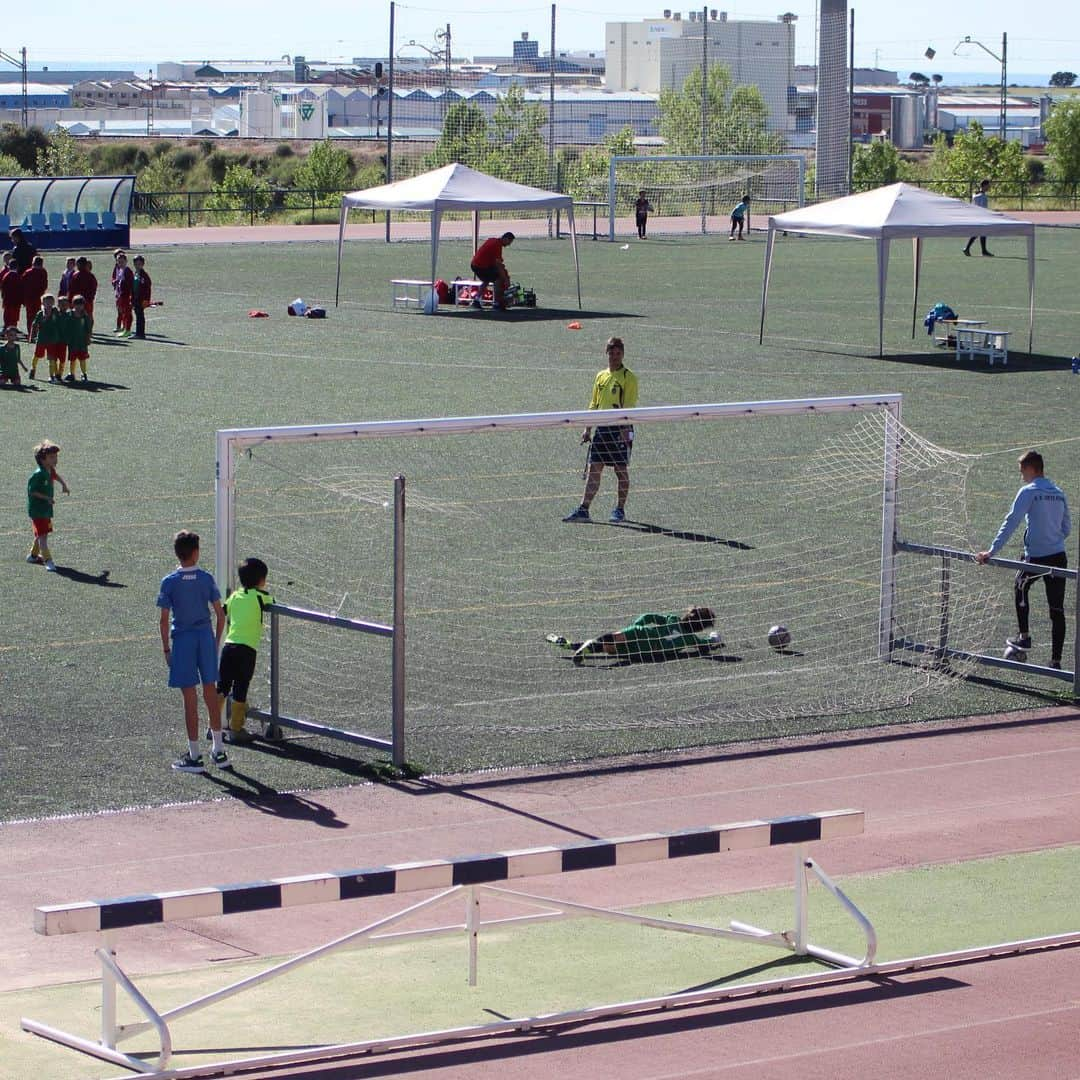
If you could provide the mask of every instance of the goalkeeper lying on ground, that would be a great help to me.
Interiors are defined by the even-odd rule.
[[[631,624],[620,631],[608,632],[582,642],[572,642],[560,635],[548,634],[545,639],[555,646],[573,650],[573,662],[579,665],[586,656],[607,655],[631,662],[644,662],[675,659],[690,655],[707,655],[711,649],[724,645],[718,632],[703,633],[715,623],[714,611],[707,607],[691,607],[680,613],[644,613]]]

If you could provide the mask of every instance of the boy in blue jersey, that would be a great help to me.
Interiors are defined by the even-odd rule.
[[[1043,475],[1045,461],[1037,451],[1029,450],[1018,461],[1023,484],[989,549],[975,554],[976,562],[985,564],[1002,549],[1022,519],[1025,523],[1023,561],[1062,569],[1067,567],[1065,541],[1071,530],[1071,521],[1066,497],[1060,488]],[[1062,577],[1049,575],[1030,570],[1019,570],[1014,581],[1014,595],[1019,635],[1007,639],[1007,646],[1016,653],[1024,653],[1031,648],[1028,594],[1035,580],[1043,578],[1051,625],[1051,667],[1060,669],[1066,630],[1064,607],[1066,580]]]
[[[195,532],[181,531],[174,538],[174,551],[180,565],[162,580],[156,603],[160,610],[160,633],[169,675],[168,686],[181,689],[189,750],[171,765],[174,770],[203,774],[205,769],[199,743],[198,687],[201,682],[213,740],[210,759],[217,768],[232,769],[223,744],[216,686],[218,675],[218,649],[225,626],[225,615],[220,593],[212,575],[199,568],[200,538]],[[211,631],[210,610],[215,614],[216,628]]]

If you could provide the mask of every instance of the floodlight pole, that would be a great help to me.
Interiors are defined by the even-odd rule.
[[[17,58],[0,50],[0,60],[11,64],[20,69],[21,77],[21,126],[25,131],[28,127],[28,83],[27,50],[25,46],[20,49],[20,57]]]
[[[980,41],[967,36],[955,46],[952,54],[956,55],[958,50],[966,44],[976,45],[998,62],[1001,66],[1000,98],[999,115],[999,137],[1003,143],[1006,139],[1007,117],[1007,33],[1003,32],[1000,57]]]

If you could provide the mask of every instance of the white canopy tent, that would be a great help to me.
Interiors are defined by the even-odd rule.
[[[335,306],[339,300],[342,254],[347,220],[350,209],[368,209],[380,211],[402,210],[428,212],[431,216],[431,280],[435,281],[442,215],[447,212],[473,212],[473,251],[479,244],[479,213],[483,210],[560,210],[566,213],[570,226],[579,309],[581,305],[580,268],[572,197],[494,178],[457,162],[433,171],[390,184],[346,194],[342,199],[338,246]]]
[[[878,295],[878,334],[879,356],[883,354],[883,326],[888,262],[891,240],[909,239],[913,240],[913,287],[912,336],[915,337],[923,242],[927,238],[987,236],[1026,236],[1029,302],[1029,353],[1033,344],[1035,264],[1034,249],[1034,225],[999,213],[902,183],[892,185],[770,217],[767,238],[762,292],[759,343],[763,341],[769,287],[776,232],[784,232],[874,240],[876,246]]]

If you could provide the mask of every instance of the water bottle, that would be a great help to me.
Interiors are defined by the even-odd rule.
[[[1080,356],[1073,356],[1071,363],[1071,370],[1074,375],[1080,374]]]

